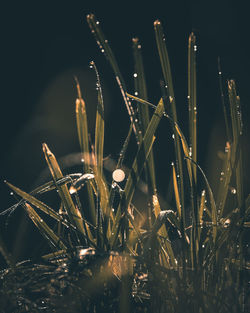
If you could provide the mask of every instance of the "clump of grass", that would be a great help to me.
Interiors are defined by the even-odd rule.
[[[246,312],[246,281],[244,276],[249,266],[244,256],[243,237],[249,224],[250,196],[246,197],[243,192],[242,163],[242,127],[240,101],[234,80],[227,81],[229,112],[225,111],[227,135],[218,192],[215,196],[203,170],[199,167],[197,152],[197,122],[198,110],[196,100],[196,36],[191,32],[188,43],[188,95],[189,131],[187,140],[179,126],[170,63],[161,22],[157,20],[154,25],[157,46],[163,76],[162,91],[157,106],[148,101],[141,46],[138,38],[132,39],[135,73],[134,96],[129,93],[113,52],[95,16],[91,14],[87,16],[89,26],[112,68],[129,115],[130,127],[119,157],[116,168],[122,176],[113,175],[113,181],[108,181],[103,170],[104,149],[105,109],[100,79],[95,63],[91,62],[97,81],[97,101],[95,135],[94,145],[90,145],[86,107],[77,78],[76,120],[80,149],[84,160],[82,173],[63,175],[56,158],[47,145],[43,143],[43,150],[52,180],[28,193],[6,182],[20,200],[11,210],[21,205],[47,242],[51,250],[49,254],[41,255],[40,264],[15,264],[4,245],[0,240],[0,250],[10,268],[2,272],[2,293],[0,297],[6,308],[6,300],[18,303],[13,312],[27,312],[53,311],[112,312],[184,312]],[[172,181],[176,205],[167,210],[159,199],[155,169],[153,145],[157,137],[156,131],[161,120],[166,120],[172,128],[174,136],[175,160],[172,164]],[[133,197],[143,173],[147,187],[148,207],[138,208],[133,204]],[[137,150],[126,179],[120,184],[123,179],[122,164],[128,152],[129,142],[134,133],[137,145]],[[51,208],[39,199],[40,194],[57,191],[60,199],[58,208]],[[235,182],[236,199],[232,205],[228,201],[232,181]],[[64,304],[60,303],[61,294],[66,294]],[[31,272],[35,279],[27,279]],[[44,275],[50,278],[43,280]]]

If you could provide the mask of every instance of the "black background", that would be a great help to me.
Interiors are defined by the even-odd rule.
[[[128,118],[111,70],[96,44],[86,22],[86,15],[91,12],[96,15],[113,49],[128,86],[128,90],[133,90],[133,64],[131,40],[135,35],[141,39],[149,93],[149,100],[156,104],[160,96],[159,82],[162,77],[156,49],[153,26],[154,20],[160,19],[163,24],[172,70],[180,123],[186,133],[187,121],[187,47],[189,32],[194,31],[198,40],[197,66],[198,96],[199,162],[211,179],[219,173],[217,169],[217,150],[223,150],[225,143],[224,125],[220,99],[217,69],[217,57],[220,55],[224,82],[231,77],[235,79],[242,102],[243,118],[246,134],[249,128],[249,72],[250,68],[249,55],[249,22],[245,1],[220,1],[99,1],[69,1],[65,2],[55,1],[11,2],[2,6],[1,49],[1,160],[0,186],[1,198],[0,211],[14,202],[2,180],[5,179],[27,191],[40,182],[39,177],[46,166],[41,147],[42,141],[47,143],[58,159],[75,152],[79,152],[75,123],[74,106],[76,93],[73,75],[78,76],[88,108],[90,128],[93,134],[96,101],[95,76],[88,66],[90,61],[94,60],[99,70],[104,91],[106,123],[105,154],[116,159],[128,128]],[[159,173],[159,178],[164,179],[172,159],[167,145],[156,146],[156,152],[162,156],[159,160],[163,164]],[[246,165],[249,148],[248,141],[244,139]],[[171,138],[170,130],[161,126],[166,138]],[[250,185],[247,173],[245,175],[246,185]]]

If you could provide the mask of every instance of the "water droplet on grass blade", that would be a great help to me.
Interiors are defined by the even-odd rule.
[[[236,188],[232,187],[231,188],[231,192],[232,194],[236,194],[237,192]]]
[[[137,77],[137,73],[135,73],[132,75],[136,78]]]
[[[113,180],[115,180],[117,182],[122,182],[125,178],[125,174],[123,170],[121,169],[116,169],[112,174]]]

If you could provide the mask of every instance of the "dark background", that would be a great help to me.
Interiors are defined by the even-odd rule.
[[[133,65],[131,40],[135,35],[141,39],[148,86],[149,100],[156,104],[160,97],[159,81],[162,77],[156,49],[153,26],[154,19],[160,19],[163,24],[172,70],[180,123],[186,133],[187,121],[187,46],[189,33],[194,30],[198,41],[197,66],[198,96],[199,162],[215,185],[218,164],[217,151],[224,149],[225,141],[224,125],[220,99],[217,69],[217,57],[220,56],[225,87],[226,79],[234,78],[241,96],[245,134],[249,131],[249,72],[250,68],[249,55],[249,22],[245,1],[218,1],[99,1],[69,1],[65,2],[55,1],[12,2],[2,6],[1,47],[1,170],[0,175],[1,211],[12,204],[13,200],[3,182],[4,178],[27,192],[44,180],[42,174],[46,166],[41,147],[42,142],[46,142],[59,160],[72,153],[79,152],[75,122],[75,114],[74,110],[76,91],[73,76],[78,76],[87,105],[90,128],[93,134],[96,103],[95,77],[88,65],[91,60],[95,61],[100,73],[104,94],[106,124],[105,153],[116,159],[128,129],[128,117],[110,68],[91,34],[86,21],[86,15],[91,12],[96,15],[113,49],[129,89],[133,92]],[[160,149],[156,144],[156,152],[162,165],[158,175],[161,183],[168,174],[169,166],[173,158],[171,149],[163,142]],[[14,219],[10,223],[8,236],[15,238],[18,224]],[[167,140],[171,137],[170,128],[161,126]],[[244,144],[246,165],[249,145],[245,135]],[[250,185],[247,171],[245,177],[246,185]],[[160,191],[165,192],[164,187]]]

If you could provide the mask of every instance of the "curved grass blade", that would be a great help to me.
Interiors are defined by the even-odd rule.
[[[188,98],[189,120],[189,126],[190,146],[190,150],[193,160],[197,163],[197,111],[196,88],[196,52],[197,48],[196,43],[196,38],[193,32],[189,35],[188,54]],[[197,183],[197,170],[195,164],[193,164],[194,182]]]
[[[82,216],[80,212],[76,207],[74,204],[68,189],[67,185],[65,184],[66,185],[57,186],[58,191],[64,207],[68,215],[70,221],[82,234],[86,234],[85,233],[83,225]],[[55,157],[53,153],[49,150],[48,146],[44,143],[43,146],[43,151],[50,171],[53,179],[55,182],[59,179],[63,177],[63,175]]]
[[[136,138],[138,144],[141,142],[142,138],[141,134],[139,132],[140,128],[139,126],[138,119],[135,118],[135,113],[133,108],[129,100],[126,96],[126,87],[125,82],[122,76],[115,57],[111,48],[102,30],[99,25],[99,23],[96,19],[94,15],[95,14],[90,14],[88,15],[87,16],[87,21],[92,32],[95,35],[96,41],[99,47],[106,57],[109,62],[114,73],[124,101],[129,115],[130,121],[131,121]]]
[[[57,249],[67,250],[67,246],[63,242],[51,229],[28,203],[26,203],[25,202],[24,207],[33,223],[35,224],[43,236]]]
[[[45,213],[58,222],[60,222],[67,227],[71,227],[74,228],[76,227],[72,225],[62,218],[62,216],[47,205],[41,201],[37,199],[33,196],[23,191],[17,187],[8,182],[5,183],[15,192],[15,193],[21,197],[26,201],[33,205],[40,210]]]
[[[84,173],[91,173],[91,161],[90,156],[91,156],[89,148],[88,129],[87,117],[85,101],[83,100],[78,80],[75,77],[78,96],[76,100],[76,118],[78,135],[81,151],[83,155],[84,163]],[[90,184],[87,184],[88,205],[91,222],[94,226],[96,222],[95,202],[92,188],[91,188]]]
[[[175,99],[172,78],[171,69],[167,50],[165,42],[165,37],[162,28],[161,22],[157,19],[154,23],[154,27],[157,45],[162,70],[166,88],[168,94],[167,101],[169,98],[168,104],[170,111],[170,115],[174,122],[178,124],[177,116]],[[180,145],[180,141],[178,137],[175,129],[174,128],[175,143],[176,163],[176,167],[178,180],[178,184],[180,192],[181,204],[184,210],[184,184],[183,169],[181,152]]]
[[[145,163],[148,157],[150,152],[155,138],[154,134],[162,117],[164,110],[164,105],[161,99],[152,117],[144,137],[142,142],[138,148],[137,154],[133,163],[132,168],[128,177],[119,207],[118,207],[116,215],[114,224],[112,228],[111,246],[113,246],[117,239],[118,235],[119,226],[122,213],[122,210],[127,210],[127,208],[132,199],[136,186]]]

